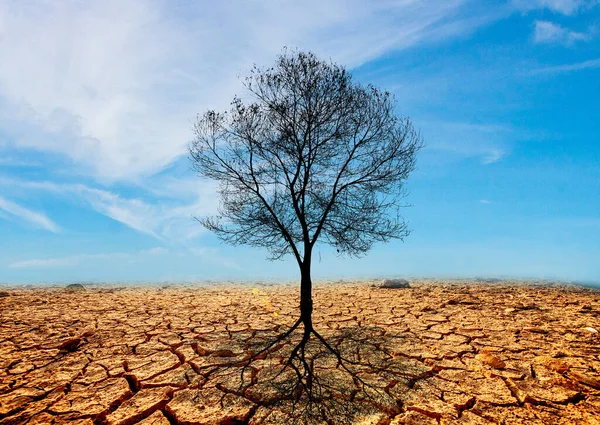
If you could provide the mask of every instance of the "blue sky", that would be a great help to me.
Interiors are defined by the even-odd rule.
[[[313,278],[402,276],[505,276],[600,281],[600,2],[575,0],[520,0],[504,1],[434,0],[243,1],[233,2],[109,1],[6,1],[0,4],[0,282],[119,281],[297,278],[297,265],[290,261],[266,262],[266,252],[251,247],[225,247],[191,218],[216,212],[218,201],[213,183],[199,180],[191,170],[185,154],[195,116],[208,108],[224,109],[242,88],[238,77],[245,75],[253,63],[269,66],[284,45],[310,51],[348,66],[357,79],[390,90],[397,96],[399,113],[410,117],[428,146],[419,153],[417,169],[406,184],[410,192],[404,214],[413,232],[405,241],[376,246],[365,259],[339,259],[327,246],[319,247]]]

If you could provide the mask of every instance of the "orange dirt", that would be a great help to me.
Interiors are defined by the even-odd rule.
[[[212,286],[206,287],[158,288],[87,288],[83,290],[47,289],[11,289],[0,301],[0,424],[134,424],[153,425],[184,424],[285,423],[263,407],[257,407],[254,402],[269,391],[248,391],[248,399],[229,391],[226,383],[203,377],[212,365],[243,358],[244,351],[230,341],[248,341],[259,332],[276,335],[296,320],[299,288],[294,285],[268,286]],[[600,297],[600,292],[576,287],[521,286],[504,284],[482,285],[422,281],[407,289],[375,289],[367,283],[319,284],[314,288],[314,327],[326,337],[344,329],[378,328],[403,337],[388,340],[385,347],[393,361],[409,372],[397,379],[369,376],[369,370],[361,372],[364,378],[386,380],[387,394],[395,398],[397,406],[363,418],[361,424],[600,424]],[[263,384],[269,380],[269,363],[254,372]]]

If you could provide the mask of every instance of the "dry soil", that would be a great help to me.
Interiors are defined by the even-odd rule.
[[[23,289],[8,289],[0,299],[0,424],[138,424],[148,425],[189,424],[282,423],[260,404],[265,391],[236,392],[222,376],[206,374],[213,367],[245,357],[245,343],[265,334],[278,335],[297,319],[298,287],[294,285],[253,286],[214,285],[207,287],[147,288]],[[363,329],[366,336],[376,328],[393,363],[405,372],[401,377],[365,369],[361,373],[364,379],[383,381],[383,388],[396,404],[385,407],[356,423],[375,424],[600,424],[600,292],[584,288],[535,285],[422,282],[406,289],[384,289],[371,287],[370,282],[361,282],[315,285],[315,328],[329,337],[346,329]],[[264,384],[270,374],[255,368],[252,373]]]

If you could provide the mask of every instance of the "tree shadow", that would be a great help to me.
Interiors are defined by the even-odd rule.
[[[336,330],[301,332],[298,322],[284,332],[260,331],[245,333],[231,333],[226,341],[220,340],[220,350],[208,354],[205,366],[199,371],[202,377],[199,387],[213,387],[223,393],[223,397],[229,394],[251,402],[256,406],[248,417],[236,423],[266,424],[350,424],[376,414],[392,417],[402,412],[398,394],[410,388],[414,374],[403,360],[395,356],[388,347],[393,340],[405,340],[404,336],[379,326],[359,327],[348,327]]]

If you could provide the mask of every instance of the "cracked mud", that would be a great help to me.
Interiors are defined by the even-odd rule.
[[[247,389],[235,392],[232,376],[209,372],[245,357],[254,343],[283,332],[297,320],[297,286],[214,286],[206,287],[168,288],[90,288],[74,291],[62,289],[12,289],[0,301],[0,424],[94,424],[129,425],[286,423],[281,414],[260,403],[273,396],[268,385],[277,364],[258,359],[248,371]],[[364,424],[600,424],[600,293],[586,288],[419,282],[410,288],[394,289],[373,288],[367,283],[320,284],[314,288],[314,326],[328,339],[349,329],[359,330],[365,341],[382,341],[387,358],[385,364],[374,362],[360,369],[362,380],[378,383],[392,403],[375,405],[377,411],[356,422]],[[341,382],[335,362],[319,365],[321,372]]]

